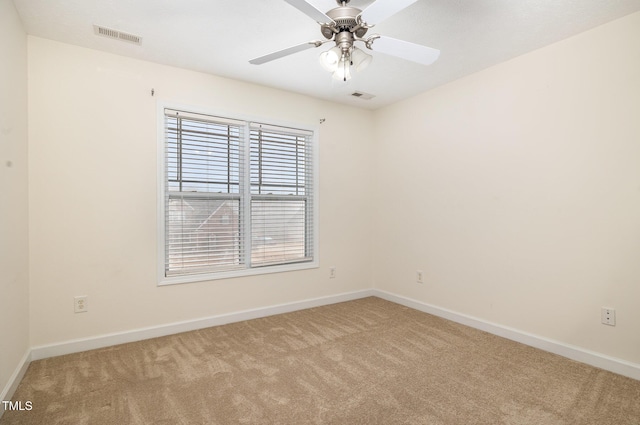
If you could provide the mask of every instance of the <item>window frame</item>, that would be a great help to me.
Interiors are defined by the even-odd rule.
[[[319,264],[319,176],[319,156],[318,127],[299,123],[294,123],[255,117],[234,113],[221,113],[213,110],[169,103],[158,102],[157,121],[158,147],[157,158],[158,181],[157,188],[157,241],[157,273],[159,286],[194,282],[207,281],[240,277],[318,268]],[[165,267],[166,255],[166,190],[167,186],[166,165],[166,148],[167,138],[165,122],[165,109],[200,115],[205,115],[225,120],[240,121],[245,123],[242,140],[245,158],[240,178],[240,187],[246,187],[245,191],[240,191],[240,207],[245,211],[242,223],[245,227],[243,239],[245,246],[245,263],[235,270],[211,271],[203,273],[167,275]],[[312,260],[279,264],[250,266],[250,256],[252,240],[250,204],[253,196],[247,196],[251,191],[250,160],[251,144],[250,133],[254,125],[259,123],[275,128],[293,129],[310,132],[311,170],[310,217],[312,228],[307,235],[312,240],[307,243],[312,252]],[[211,196],[202,192],[203,197]]]

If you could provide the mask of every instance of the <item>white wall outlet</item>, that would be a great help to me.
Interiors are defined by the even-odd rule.
[[[87,312],[88,310],[88,296],[78,296],[74,297],[74,312],[76,313],[80,313]]]
[[[336,268],[337,267],[333,266],[329,268],[329,278],[331,279],[336,278]]]
[[[602,307],[601,312],[601,320],[602,324],[603,324],[611,326],[615,326],[616,322],[615,309],[612,308]]]
[[[424,283],[424,276],[423,271],[419,270],[417,270],[416,273],[416,282],[421,284]]]

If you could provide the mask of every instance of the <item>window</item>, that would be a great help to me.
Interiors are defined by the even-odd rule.
[[[312,131],[218,117],[168,109],[164,109],[161,206],[162,240],[162,283],[174,283],[311,267],[316,266],[316,225],[314,199],[314,136]]]

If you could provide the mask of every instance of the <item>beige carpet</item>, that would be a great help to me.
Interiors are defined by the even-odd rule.
[[[13,399],[32,402],[34,410],[23,412],[7,411],[0,421],[1,425],[18,424],[341,424],[529,424],[534,425],[559,424],[640,425],[640,382],[572,361],[377,298],[365,299],[338,304],[33,362]]]

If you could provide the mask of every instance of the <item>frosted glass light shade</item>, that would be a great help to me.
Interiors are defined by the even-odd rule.
[[[341,58],[342,52],[339,47],[335,46],[327,51],[320,54],[319,61],[322,67],[329,72],[335,72],[338,67]]]
[[[354,68],[355,66],[356,71],[360,71],[366,68],[370,64],[372,60],[372,56],[366,53],[360,49],[354,47],[351,54],[351,58]]]

